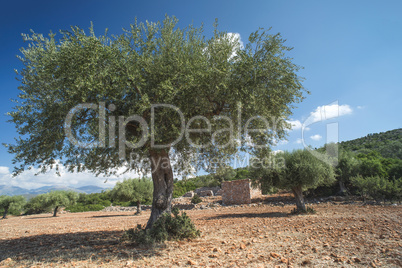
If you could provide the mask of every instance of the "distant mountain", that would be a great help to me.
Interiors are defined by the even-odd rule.
[[[101,187],[89,185],[90,186],[85,186],[77,188],[77,190],[79,190],[88,194],[93,193],[99,193],[106,189]]]
[[[36,194],[36,195],[50,192],[51,191],[61,190],[66,191],[74,191],[80,193],[84,193],[84,191],[78,190],[78,189],[66,186],[46,186],[42,187],[35,189],[29,191],[30,194]]]
[[[0,185],[0,195],[7,195],[11,196],[16,195],[22,195],[29,194],[29,190],[19,187],[16,186]]]
[[[88,193],[86,194],[95,193],[99,193],[103,190],[107,190],[104,188],[92,185],[84,186],[77,188],[70,187],[66,186],[46,186],[35,189],[30,190],[15,186],[0,185],[0,195],[7,195],[11,196],[16,195],[23,195],[27,197],[32,197],[40,194],[47,193],[51,191],[60,190],[70,191],[74,191],[78,193]]]
[[[369,134],[364,137],[352,140],[346,141],[340,143],[341,147],[346,150],[351,151],[358,153],[363,152],[374,150],[380,153],[383,157],[388,158],[395,158],[402,159],[402,128],[398,129],[392,130],[391,131]]]

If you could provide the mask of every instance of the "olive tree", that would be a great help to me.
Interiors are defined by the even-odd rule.
[[[28,200],[28,202],[24,205],[25,213],[29,215],[32,214],[39,214],[41,213],[50,211],[50,208],[46,206],[47,200],[47,194],[41,194],[33,197]]]
[[[313,189],[321,185],[328,184],[335,181],[335,177],[333,167],[328,164],[328,161],[324,162],[316,157],[307,150],[297,150],[290,152],[281,152],[274,155],[269,155],[264,158],[269,160],[271,164],[270,166],[264,165],[265,161],[261,161],[260,164],[256,164],[252,169],[253,178],[258,180],[266,186],[274,186],[283,189],[291,190],[293,193],[295,198],[297,210],[302,212],[306,212],[306,208],[303,195],[303,191],[309,189]]]
[[[74,27],[69,31],[61,31],[60,37],[52,33],[47,37],[33,32],[23,37],[30,45],[22,49],[20,59],[24,67],[18,73],[21,92],[13,111],[9,113],[19,135],[15,143],[7,145],[10,153],[14,154],[16,166],[13,174],[18,174],[31,166],[39,167],[43,173],[53,168],[59,171],[59,164],[63,164],[71,172],[90,171],[97,175],[111,175],[123,170],[151,173],[153,182],[153,196],[152,211],[146,228],[151,226],[161,214],[170,211],[173,191],[173,169],[178,174],[186,175],[190,170],[202,167],[207,170],[212,169],[211,162],[228,161],[240,150],[251,151],[256,145],[267,146],[284,137],[290,125],[287,121],[295,104],[303,99],[305,91],[302,85],[302,78],[297,75],[299,68],[286,54],[291,48],[285,46],[280,34],[272,34],[267,30],[261,29],[249,35],[248,43],[243,46],[236,34],[219,31],[216,23],[211,37],[204,36],[203,28],[191,25],[183,29],[179,27],[177,18],[166,17],[162,22],[132,23],[120,36],[96,35],[92,25],[88,33],[78,27]]]
[[[21,196],[0,196],[0,209],[4,209],[3,219],[7,219],[6,218],[9,210],[21,210],[26,202],[26,201],[25,197]]]
[[[141,214],[141,203],[152,200],[153,186],[152,181],[146,177],[141,179],[127,179],[122,182],[117,182],[115,186],[111,192],[111,196],[113,200],[119,200],[125,202],[129,201],[136,202],[137,206],[137,214]]]
[[[78,199],[78,193],[77,193],[73,191],[65,191],[60,190],[56,191],[52,191],[46,194],[44,199],[45,201],[43,204],[43,208],[53,208],[53,217],[56,217],[59,208],[71,205],[74,205]]]

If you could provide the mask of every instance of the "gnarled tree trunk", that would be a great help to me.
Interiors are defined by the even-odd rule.
[[[54,210],[53,217],[56,217],[57,215],[57,213],[59,206],[56,206]]]
[[[7,215],[9,207],[5,207],[5,210],[3,215],[3,219],[6,219],[7,217]]]
[[[173,190],[173,174],[168,153],[164,150],[157,151],[151,150],[150,153],[150,158],[152,171],[153,187],[153,198],[151,215],[148,221],[146,228],[147,229],[151,228],[155,221],[164,213],[170,213],[171,209],[171,205]]]
[[[299,211],[301,211],[306,212],[306,208],[305,206],[304,199],[302,191],[302,186],[292,187],[292,191],[295,197],[296,202],[296,206]]]
[[[137,203],[137,210],[136,214],[141,214],[141,202],[139,201],[135,202]]]
[[[347,194],[347,189],[343,181],[341,180],[339,180],[340,194],[345,195]]]

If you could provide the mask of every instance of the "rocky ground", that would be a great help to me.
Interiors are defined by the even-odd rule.
[[[233,206],[211,205],[219,203],[219,198],[211,197],[204,200],[202,209],[195,209],[186,211],[202,232],[201,238],[189,241],[171,242],[151,248],[135,247],[129,243],[120,241],[123,231],[141,224],[145,224],[149,216],[149,211],[144,211],[142,215],[136,216],[130,211],[66,213],[54,218],[49,214],[15,217],[0,221],[0,267],[48,267],[52,266],[63,267],[114,267],[118,266],[135,267],[176,267],[180,266],[237,267],[402,267],[402,249],[401,232],[402,206],[363,205],[358,202],[342,201],[314,202],[311,206],[318,212],[313,215],[289,215],[294,206],[290,204],[289,197],[277,196],[251,205]]]

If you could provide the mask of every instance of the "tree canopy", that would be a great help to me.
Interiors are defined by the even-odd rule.
[[[0,209],[4,209],[3,219],[5,219],[7,216],[9,210],[21,210],[25,204],[26,203],[26,199],[22,196],[18,195],[20,196],[0,196]]]
[[[147,178],[140,179],[127,179],[122,182],[117,182],[111,193],[112,200],[127,201],[137,202],[137,213],[141,212],[140,204],[144,202],[151,201],[152,197],[153,189],[152,180]]]
[[[28,214],[32,214],[44,212],[53,209],[53,216],[56,217],[59,208],[75,204],[79,197],[77,192],[72,191],[68,191],[58,190],[56,191],[52,191],[48,193],[38,195],[34,197],[29,200],[25,207],[27,211],[25,212]]]
[[[78,198],[78,193],[77,193],[73,191],[63,191],[59,190],[57,191],[52,191],[46,194],[45,195],[45,200],[44,207],[54,208],[54,212],[53,216],[56,218],[59,207],[75,204]]]
[[[299,68],[286,53],[292,49],[286,46],[280,34],[270,34],[268,30],[260,29],[250,34],[247,45],[242,45],[236,35],[219,31],[215,23],[213,35],[207,39],[202,29],[191,25],[183,29],[178,26],[178,20],[174,17],[166,17],[163,22],[134,23],[120,36],[96,35],[92,25],[88,34],[78,27],[72,27],[70,31],[61,31],[61,38],[52,33],[47,37],[34,32],[23,36],[30,45],[21,49],[23,69],[18,72],[21,92],[14,108],[9,114],[20,136],[15,143],[8,145],[8,151],[14,155],[15,175],[33,166],[40,166],[42,173],[63,163],[70,172],[87,170],[97,174],[109,175],[117,173],[118,168],[125,167],[126,171],[137,170],[151,172],[154,184],[153,205],[149,226],[164,212],[170,210],[173,187],[172,165],[176,172],[186,174],[194,167],[210,168],[210,161],[230,159],[239,149],[249,151],[255,148],[244,140],[250,141],[253,145],[268,146],[276,140],[284,138],[286,131],[290,126],[287,122],[294,104],[302,100],[305,91],[302,85],[302,78],[297,75]]]
[[[265,167],[262,165],[257,165],[252,169],[253,177],[258,179],[263,184],[266,186],[274,186],[283,189],[291,190],[295,196],[296,200],[297,209],[301,211],[306,211],[303,195],[302,191],[309,189],[313,189],[321,185],[329,184],[335,180],[333,168],[331,166],[317,158],[307,150],[296,150],[292,152],[282,152],[275,154],[275,164],[269,167]]]

